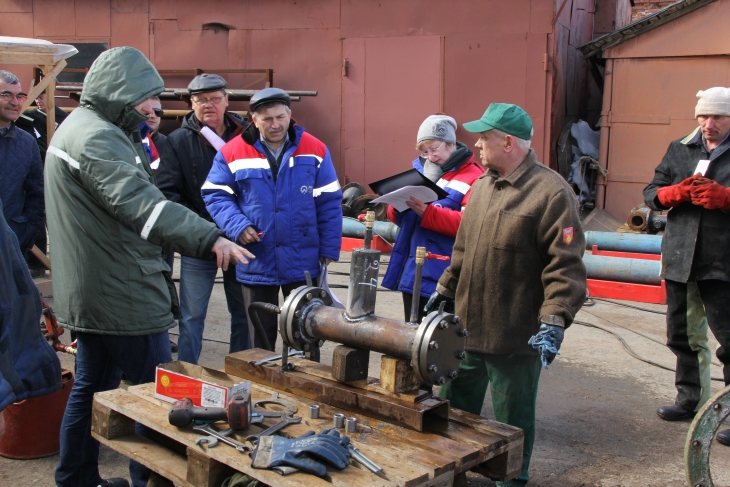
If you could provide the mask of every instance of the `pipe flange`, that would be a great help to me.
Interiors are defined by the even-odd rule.
[[[333,306],[333,300],[330,294],[322,288],[302,286],[292,291],[281,308],[281,313],[279,317],[279,332],[286,345],[297,350],[309,351],[313,348],[319,347],[320,340],[307,334],[304,325],[306,314],[315,305]]]
[[[466,356],[465,351],[467,332],[458,316],[448,313],[434,311],[425,318],[417,331],[412,352],[412,362],[414,371],[419,380],[431,384],[442,385],[457,377],[460,362]]]

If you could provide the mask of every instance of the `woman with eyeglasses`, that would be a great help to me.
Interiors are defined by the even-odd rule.
[[[390,261],[382,285],[389,289],[402,291],[405,321],[409,321],[414,285],[416,248],[423,245],[429,253],[451,256],[456,236],[461,220],[463,210],[468,201],[472,184],[484,171],[481,165],[475,163],[472,151],[464,144],[456,140],[457,122],[451,117],[441,114],[428,116],[418,130],[416,148],[421,155],[412,162],[413,167],[449,193],[446,198],[427,204],[415,198],[407,202],[409,209],[399,213],[392,207],[388,208],[388,218],[399,226],[400,230],[392,251]],[[420,290],[418,320],[422,321],[424,308],[438,281],[449,262],[440,260],[427,260],[423,268],[423,276]]]

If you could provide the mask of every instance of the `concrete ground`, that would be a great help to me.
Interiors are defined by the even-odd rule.
[[[670,423],[659,420],[655,412],[658,406],[672,403],[674,399],[673,373],[640,361],[630,356],[615,337],[605,331],[576,324],[568,330],[560,355],[548,371],[543,371],[538,400],[537,433],[529,486],[539,487],[678,487],[686,485],[682,454],[690,422]],[[641,356],[672,368],[675,358],[662,343],[664,337],[664,316],[597,300],[594,305],[584,307],[576,318],[581,321],[600,325],[615,331]],[[53,468],[58,460],[58,455],[44,459],[20,461],[0,457],[0,485],[27,486],[53,486]],[[214,288],[206,322],[205,338],[226,342],[229,334],[229,321],[222,284]],[[712,472],[716,486],[730,486],[730,449],[715,442],[712,451]],[[128,477],[127,459],[103,447],[100,458],[100,472],[104,478],[115,476]],[[201,365],[222,369],[228,344],[206,340],[200,360]],[[402,320],[402,303],[399,293],[383,292],[378,295],[377,314]],[[337,263],[331,266],[330,284],[346,286],[349,277],[335,273],[347,273],[350,265]],[[470,486],[487,487],[495,484],[481,476],[469,474]],[[491,403],[487,398],[482,412],[482,416],[494,418]],[[321,360],[328,364],[333,344],[326,343]],[[64,367],[73,369],[73,357],[60,353]],[[665,306],[623,302],[662,312]],[[379,360],[372,358],[371,375],[378,375]],[[348,292],[343,288],[333,288],[343,302]],[[722,382],[713,381],[713,394],[722,388]],[[655,342],[621,327],[640,332],[659,341]],[[721,376],[720,367],[713,366],[713,376]],[[341,261],[350,261],[350,254],[343,253]]]

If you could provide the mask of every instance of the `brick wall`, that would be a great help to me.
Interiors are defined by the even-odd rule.
[[[645,16],[670,5],[676,2],[676,0],[664,1],[645,1],[635,0],[632,9],[632,22],[640,19]]]

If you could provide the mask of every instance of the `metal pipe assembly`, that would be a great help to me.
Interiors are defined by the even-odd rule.
[[[655,235],[609,232],[585,231],[586,249],[591,250],[593,245],[597,245],[600,250],[630,252],[654,254],[661,254],[661,248],[662,236]]]
[[[398,226],[390,222],[375,221],[373,225],[373,234],[377,235],[389,242],[394,242],[400,230]],[[342,228],[343,236],[346,237],[363,239],[365,237],[366,229],[366,225],[354,219],[344,218],[343,221]]]
[[[440,310],[432,312],[417,326],[409,326],[406,322],[379,317],[374,315],[380,252],[370,249],[355,249],[352,255],[350,279],[345,311],[334,307],[331,295],[324,289],[312,286],[303,286],[292,291],[281,308],[279,329],[284,345],[299,350],[309,351],[321,346],[326,339],[357,349],[379,352],[396,358],[409,360],[416,376],[422,382],[441,385],[456,377],[459,363],[466,356],[465,349],[467,332],[458,316]]]
[[[587,278],[594,279],[653,285],[660,285],[662,280],[660,276],[661,269],[661,265],[660,261],[637,259],[610,257],[593,255],[584,255],[583,260],[587,270]]]

